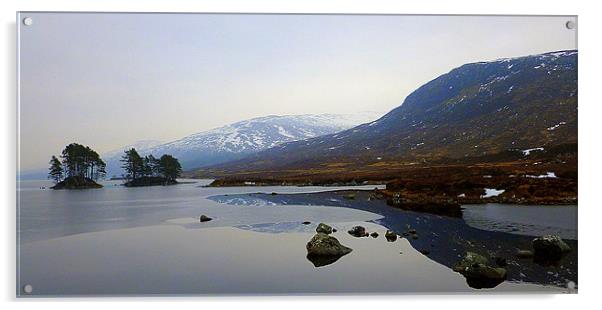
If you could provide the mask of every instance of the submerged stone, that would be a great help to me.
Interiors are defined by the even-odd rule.
[[[530,258],[534,256],[533,251],[529,250],[518,250],[516,254],[516,257],[521,258]]]

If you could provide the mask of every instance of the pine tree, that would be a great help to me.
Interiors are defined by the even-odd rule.
[[[128,180],[134,180],[139,178],[144,175],[144,161],[143,159],[134,148],[125,151],[123,156],[121,160],[123,163],[122,167],[125,171],[125,178]]]
[[[96,180],[101,177],[104,177],[106,165],[97,152],[91,149],[90,147],[75,143],[71,143],[65,147],[61,155],[66,176],[69,177],[76,177],[87,178]]]
[[[63,167],[61,163],[57,157],[53,155],[49,163],[50,165],[48,176],[48,178],[52,179],[53,180],[55,184],[60,182],[63,178]]]
[[[159,160],[159,171],[167,180],[174,181],[180,176],[182,172],[182,168],[178,160],[172,156],[165,154]]]

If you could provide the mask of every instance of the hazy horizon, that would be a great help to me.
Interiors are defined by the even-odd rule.
[[[366,111],[387,112],[400,105],[405,97],[421,85],[465,63],[493,60],[576,48],[576,31],[565,29],[565,22],[575,17],[484,16],[266,15],[208,14],[89,14],[67,13],[23,13],[20,17],[33,17],[33,26],[20,26],[20,149],[21,171],[45,168],[51,155],[58,155],[66,143],[77,142],[88,145],[102,154],[141,140],[169,141],[245,119],[270,115],[323,114],[351,114]]]

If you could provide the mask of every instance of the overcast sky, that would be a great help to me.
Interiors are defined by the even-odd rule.
[[[147,14],[77,14],[32,13],[21,15],[33,17],[33,25],[20,27],[21,95],[20,117],[21,125],[21,170],[45,167],[52,153],[58,155],[64,146],[71,142],[83,143],[102,153],[144,139],[167,141],[244,119],[273,114],[386,112],[399,105],[408,94],[423,84],[465,63],[576,48],[576,32],[565,28],[567,17],[368,16]]]

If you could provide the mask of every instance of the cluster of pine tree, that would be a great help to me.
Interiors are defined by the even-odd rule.
[[[75,177],[79,177],[94,180],[104,177],[105,173],[106,164],[100,157],[98,153],[87,146],[75,143],[71,143],[64,148],[61,154],[62,161],[53,155],[50,160],[49,177],[51,179],[56,183],[61,182],[64,178]]]
[[[128,180],[134,180],[145,177],[162,177],[170,181],[174,181],[182,174],[182,168],[177,158],[166,154],[157,159],[152,155],[141,157],[134,147],[130,150],[126,150],[121,160],[123,164],[122,167],[124,169],[125,173],[124,177]]]

